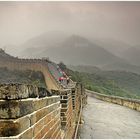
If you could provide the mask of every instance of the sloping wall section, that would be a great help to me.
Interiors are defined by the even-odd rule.
[[[48,67],[48,63],[52,63],[45,60],[37,59],[18,59],[14,58],[12,59],[0,59],[0,67],[5,67],[11,70],[26,70],[39,71],[43,73],[45,80],[48,90],[54,89],[57,90],[62,88],[62,87],[53,77],[50,73]]]

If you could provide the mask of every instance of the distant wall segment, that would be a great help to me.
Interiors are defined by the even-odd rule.
[[[0,63],[0,67],[5,67],[11,70],[26,70],[39,71],[43,73],[47,88],[48,88],[48,90],[54,89],[55,90],[61,89],[62,87],[54,78],[50,72],[49,71],[47,63],[50,63],[45,60],[37,59],[19,59],[13,58],[11,59],[4,59],[2,60],[1,58]]]

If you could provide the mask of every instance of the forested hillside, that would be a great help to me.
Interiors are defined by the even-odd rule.
[[[130,98],[135,98],[140,99],[140,75],[134,73],[122,71],[103,71],[99,69],[92,67],[82,66],[80,69],[80,65],[77,69],[77,72],[75,66],[73,69],[75,70],[71,70],[63,66],[63,68],[71,77],[74,81],[81,82],[84,84],[87,89],[91,90],[105,94],[118,96]],[[62,67],[62,63],[60,66]],[[79,73],[78,71],[79,69]],[[87,69],[87,73],[86,71]],[[72,66],[71,67],[72,69]]]

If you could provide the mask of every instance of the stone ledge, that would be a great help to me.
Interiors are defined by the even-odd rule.
[[[69,96],[67,95],[71,94],[71,89],[62,89],[60,90],[52,90],[52,93],[55,95],[62,95],[63,96],[64,95]]]
[[[18,118],[24,116],[33,112],[39,109],[49,105],[56,102],[60,101],[60,97],[56,96],[51,96],[53,97],[37,98],[31,98],[19,100],[0,100],[0,118],[3,119],[9,118],[10,119]]]
[[[120,97],[116,96],[112,96],[106,95],[92,91],[88,90],[85,91],[89,94],[91,95],[89,96],[92,96],[101,100],[106,101],[117,104],[128,107],[135,110],[140,111],[140,100],[127,98]]]
[[[43,120],[43,125],[44,125],[46,117],[49,117],[49,115],[54,115],[52,116],[51,116],[50,120],[53,119],[53,116],[59,117],[57,115],[59,114],[60,117],[60,105],[59,107],[60,103],[58,102],[53,104],[52,104],[32,113],[32,114],[27,115],[18,119],[4,119],[0,120],[0,137],[7,136],[15,136],[19,134],[20,136],[21,134],[19,133],[22,133],[28,129],[28,128],[36,125],[39,121]]]
[[[31,97],[37,97],[38,95],[38,88],[35,86],[30,85],[16,84],[1,84],[0,87],[0,99],[4,99],[8,100],[13,99],[19,99]]]
[[[46,88],[39,87],[31,85],[22,84],[16,83],[12,84],[0,84],[0,99],[7,100],[14,100],[19,99],[34,98],[38,97],[41,98],[47,96],[51,96],[51,93],[48,92]]]

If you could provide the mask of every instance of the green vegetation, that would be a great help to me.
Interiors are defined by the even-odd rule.
[[[69,69],[65,69],[66,73],[69,75],[71,75],[72,80],[79,82],[82,82],[87,89],[98,92],[103,94],[112,95],[129,98],[140,99],[140,75],[134,73],[122,71],[103,71],[99,69],[98,68],[98,72],[96,67],[91,73],[91,67],[90,69],[90,73],[85,73],[86,68],[88,72],[88,67],[82,68],[80,70],[79,66],[78,68],[80,72],[71,70]],[[81,71],[83,68],[84,72]],[[93,70],[93,67],[92,68]]]
[[[46,87],[44,77],[42,73],[40,72],[36,72],[29,70],[24,71],[20,71],[14,70],[15,71],[9,70],[6,68],[0,68],[0,83],[20,83],[27,84],[31,84],[43,87]]]

